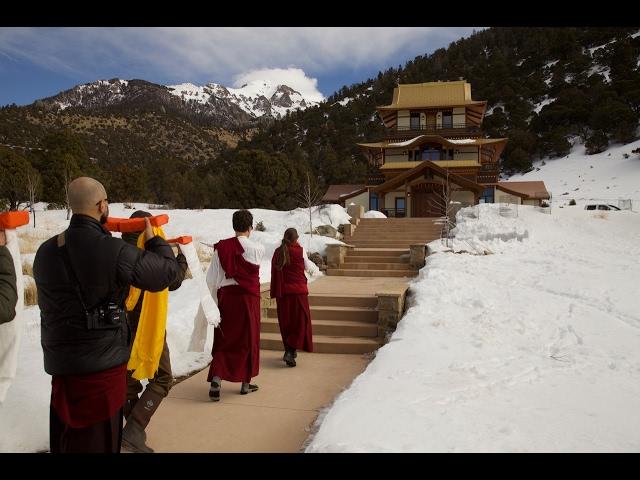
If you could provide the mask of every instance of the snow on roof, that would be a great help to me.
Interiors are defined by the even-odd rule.
[[[322,199],[322,201],[335,202],[340,201],[341,198],[350,196],[366,187],[364,184],[343,184],[341,185],[330,185]]]
[[[394,143],[390,143],[386,146],[391,147],[404,147],[409,145],[416,140],[423,136],[424,135],[420,135],[418,136],[413,138],[413,139],[402,142]]]
[[[473,139],[447,139],[448,142],[456,144],[475,144],[477,140]]]

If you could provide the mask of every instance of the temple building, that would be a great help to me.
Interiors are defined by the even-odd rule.
[[[543,182],[499,182],[499,158],[507,142],[508,138],[486,138],[482,131],[482,123],[487,107],[487,101],[472,100],[470,84],[463,80],[448,82],[434,82],[398,85],[394,90],[391,104],[376,107],[386,129],[385,136],[378,142],[357,144],[368,160],[370,169],[366,185],[331,185],[322,201],[329,203],[339,203],[345,206],[353,203],[363,205],[366,210],[378,210],[390,217],[431,217],[443,215],[446,202],[464,206],[494,202],[539,205],[550,198]]]

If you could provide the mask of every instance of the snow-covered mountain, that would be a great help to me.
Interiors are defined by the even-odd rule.
[[[225,100],[238,106],[244,111],[255,118],[266,115],[278,118],[293,110],[306,108],[317,103],[306,99],[298,92],[286,85],[277,85],[264,81],[253,81],[236,89],[213,83],[200,86],[189,83],[168,86],[172,94],[177,96],[186,102],[193,101],[204,105],[210,102],[213,98],[218,101]]]
[[[194,116],[217,123],[221,128],[231,128],[241,126],[260,118],[280,118],[291,110],[304,109],[317,103],[303,97],[303,95],[287,85],[272,84],[266,81],[254,81],[236,89],[213,83],[200,86],[189,83],[167,86],[156,84],[139,79],[125,80],[115,78],[108,80],[102,80],[80,85],[51,97],[36,101],[34,105],[60,111],[71,108],[85,110],[115,107],[142,107],[158,109],[165,113],[170,112]]]

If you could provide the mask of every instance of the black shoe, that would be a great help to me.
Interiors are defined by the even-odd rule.
[[[257,391],[259,389],[258,385],[244,382],[242,384],[240,394],[245,395],[249,393]]]
[[[213,381],[212,380],[211,385],[209,392],[209,396],[210,400],[215,402],[220,401],[220,396],[221,386],[217,382]]]
[[[288,367],[294,367],[296,366],[296,362],[294,356],[294,354],[292,350],[287,350],[284,355],[283,358]]]

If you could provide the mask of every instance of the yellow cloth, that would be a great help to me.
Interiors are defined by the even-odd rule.
[[[168,288],[158,292],[145,292],[144,294],[140,316],[136,334],[127,368],[129,370],[134,370],[132,377],[138,380],[153,378],[158,369],[161,355],[164,345],[168,304]],[[132,311],[138,301],[141,290],[132,286],[126,301],[126,311]],[[154,234],[166,239],[165,235],[161,227],[153,227]],[[144,249],[144,231],[138,238],[137,244],[138,248]]]

